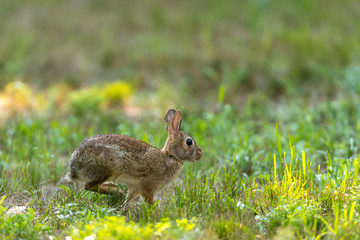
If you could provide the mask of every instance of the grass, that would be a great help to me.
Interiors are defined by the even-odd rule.
[[[156,225],[166,221],[171,227],[170,232],[164,232],[163,238],[171,238],[172,231],[178,231],[175,223],[179,219],[195,219],[196,233],[189,234],[181,229],[178,237],[227,239],[244,238],[272,238],[288,236],[296,238],[320,238],[357,237],[359,225],[359,163],[358,150],[359,140],[357,136],[360,127],[357,96],[352,96],[305,109],[297,107],[296,103],[269,104],[264,106],[262,97],[251,98],[241,114],[229,105],[220,105],[216,112],[193,113],[184,111],[183,129],[194,137],[204,149],[205,154],[199,162],[186,164],[180,176],[171,186],[160,191],[155,205],[151,206],[141,200],[131,209],[124,208],[125,196],[115,193],[109,196],[86,192],[80,188],[60,188],[55,184],[65,174],[67,158],[84,137],[95,134],[113,132],[147,139],[149,143],[161,148],[166,138],[161,116],[155,116],[156,122],[148,122],[149,116],[138,117],[133,121],[126,117],[120,118],[115,110],[98,110],[99,114],[90,118],[87,114],[79,115],[70,106],[60,119],[53,119],[53,114],[34,115],[25,118],[21,117],[7,122],[1,127],[1,162],[0,189],[3,199],[2,212],[15,205],[28,205],[28,214],[12,216],[3,215],[0,236],[11,238],[46,238],[52,236],[63,238],[71,235],[75,238],[107,230],[100,227],[106,223],[112,225],[117,221],[131,221],[136,231],[149,231],[148,238],[156,238]],[[35,229],[28,229],[22,222],[30,222],[36,225]],[[15,226],[9,223],[16,221],[20,224]],[[120,227],[113,231],[122,232]]]
[[[173,239],[359,239],[360,219],[359,141],[360,123],[360,50],[360,28],[353,23],[359,22],[359,2],[354,0],[338,1],[229,1],[183,1],[170,4],[159,0],[135,4],[129,1],[104,3],[96,0],[84,2],[31,0],[26,2],[2,0],[0,11],[0,217],[0,239],[71,239],[114,238]],[[117,193],[103,195],[84,191],[81,186],[68,187],[56,185],[66,172],[68,158],[84,138],[97,134],[116,133],[135,137],[161,149],[167,137],[163,117],[168,108],[182,108],[184,115],[182,129],[193,137],[205,152],[200,161],[186,164],[178,178],[171,184],[158,192],[156,204],[149,205],[141,199],[131,208],[125,208],[125,194]],[[26,206],[26,213],[11,215],[6,213],[15,206]],[[125,192],[127,187],[118,185]]]

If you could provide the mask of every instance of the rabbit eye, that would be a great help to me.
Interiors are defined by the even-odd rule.
[[[193,143],[192,139],[190,138],[189,137],[186,141],[186,145],[189,146],[191,146]]]

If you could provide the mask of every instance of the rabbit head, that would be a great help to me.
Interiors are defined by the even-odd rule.
[[[181,131],[180,132],[180,128],[182,117],[182,112],[179,110],[175,111],[174,109],[170,109],[165,116],[165,120],[168,124],[166,128],[168,132],[168,137],[163,150],[165,152],[171,157],[175,158],[177,160],[182,162],[187,161],[193,162],[200,159],[203,153],[201,147],[188,135]]]

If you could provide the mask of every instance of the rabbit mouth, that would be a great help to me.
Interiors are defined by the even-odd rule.
[[[203,153],[201,149],[200,151],[197,152],[195,158],[194,162],[196,160],[198,160],[202,157]]]

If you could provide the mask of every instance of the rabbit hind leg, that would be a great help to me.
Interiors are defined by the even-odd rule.
[[[110,192],[108,187],[106,187],[102,186],[102,182],[103,183],[106,181],[108,177],[107,177],[105,178],[104,178],[96,180],[89,182],[86,183],[84,189],[85,187],[85,190],[96,192],[102,194],[109,194]]]
[[[117,192],[121,194],[124,194],[123,189],[122,191],[120,187],[119,189],[119,186],[111,182],[105,182],[101,184],[101,188],[106,189],[110,192],[110,191],[113,192]]]

